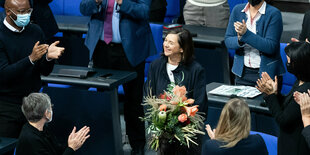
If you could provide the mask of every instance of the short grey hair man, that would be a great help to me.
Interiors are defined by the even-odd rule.
[[[51,100],[49,96],[47,94],[43,93],[32,93],[28,96],[23,98],[22,111],[28,121],[33,123],[37,122],[43,118],[46,111],[46,110],[51,111]]]

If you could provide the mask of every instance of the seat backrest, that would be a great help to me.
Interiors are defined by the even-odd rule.
[[[77,16],[82,16],[82,14],[80,12],[79,7],[81,0],[54,0],[49,4],[54,15],[60,15]]]
[[[53,0],[49,5],[54,15],[63,15],[64,13],[64,0]]]
[[[230,9],[230,14],[233,9],[235,5],[243,3],[247,3],[249,1],[247,0],[228,0],[228,2]]]
[[[64,15],[77,16],[82,16],[82,13],[81,15],[80,10],[79,8],[81,0],[64,0]]]
[[[287,71],[286,65],[287,61],[286,54],[284,50],[287,45],[286,43],[280,43],[280,53],[282,60],[282,61],[284,64],[286,72],[283,76],[283,78],[281,94],[285,95],[288,94],[295,82],[297,80],[295,76],[292,74],[288,72]]]
[[[269,155],[277,155],[277,137],[267,134],[259,132],[254,131],[250,131],[250,134],[258,134],[264,139]]]
[[[164,19],[164,23],[172,23],[175,18],[176,20],[179,16],[180,12],[180,1],[178,0],[167,0],[167,4],[166,9],[167,7],[166,14]]]
[[[145,77],[147,77],[149,66],[150,63],[154,60],[158,58],[159,58],[160,54],[163,50],[163,37],[162,39],[163,33],[163,25],[150,23],[150,27],[152,32],[153,39],[157,50],[157,54],[149,57],[146,59],[145,70]]]

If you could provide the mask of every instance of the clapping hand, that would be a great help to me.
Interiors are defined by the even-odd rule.
[[[123,0],[116,0],[117,4],[120,5],[121,5]]]
[[[66,48],[61,47],[57,47],[57,46],[59,43],[59,41],[55,41],[55,42],[51,44],[48,48],[47,57],[49,59],[57,59],[61,56],[65,49]]]
[[[294,95],[294,100],[300,105],[300,109],[303,116],[307,116],[310,117],[310,90],[308,90],[308,93],[301,93],[296,91],[295,93],[294,91],[293,97]]]
[[[242,20],[242,23],[238,21],[236,22],[234,22],[235,31],[237,32],[238,36],[241,36],[245,34],[247,30],[247,28],[246,24],[244,20]]]
[[[75,151],[79,149],[90,136],[89,134],[88,136],[88,134],[90,130],[90,128],[86,126],[85,126],[82,128],[77,132],[76,131],[76,127],[74,127],[70,135],[69,134],[68,143],[68,147],[72,148]]]
[[[207,132],[210,138],[210,139],[214,139],[215,138],[215,134],[216,130],[214,129],[212,130],[209,124],[207,124],[205,129],[206,129]]]
[[[95,1],[97,5],[101,4],[102,0],[95,0]]]
[[[37,61],[37,60],[41,59],[42,56],[47,52],[48,46],[47,44],[43,44],[39,45],[40,44],[39,40],[34,46],[31,54],[29,57],[29,59],[33,62]]]
[[[272,80],[268,74],[269,73],[263,72],[262,75],[262,77],[256,82],[257,84],[256,88],[261,92],[266,94],[269,95],[273,94],[273,93],[277,94],[277,89],[278,81],[276,75],[275,77],[275,81]]]

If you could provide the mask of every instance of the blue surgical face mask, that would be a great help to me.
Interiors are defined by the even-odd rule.
[[[15,21],[10,15],[10,17],[18,27],[24,27],[28,25],[30,21],[31,11],[30,13],[22,14],[16,14],[11,10],[10,10],[12,13],[16,15],[17,19]]]

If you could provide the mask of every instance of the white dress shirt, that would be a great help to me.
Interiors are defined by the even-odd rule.
[[[259,68],[260,66],[261,61],[260,52],[256,49],[248,44],[245,44],[244,47],[244,64],[246,67],[255,68]],[[251,18],[249,7],[251,7],[250,6],[249,2],[241,12],[245,12],[247,17],[246,25],[248,30],[254,33],[255,35],[257,32],[256,27],[256,23],[260,18],[262,14],[265,14],[266,8],[266,3],[265,1],[258,11],[254,18]]]

